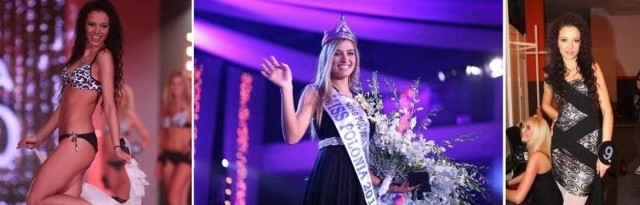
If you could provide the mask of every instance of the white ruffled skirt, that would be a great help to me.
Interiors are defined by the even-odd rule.
[[[149,185],[146,179],[146,174],[139,168],[139,164],[136,160],[132,158],[129,163],[124,165],[127,174],[130,181],[130,185],[129,198],[125,203],[120,203],[108,195],[98,188],[88,183],[84,182],[82,188],[81,197],[89,202],[94,205],[142,205],[142,199],[145,195],[145,191],[144,186]],[[40,151],[34,150],[42,164],[46,158]]]
[[[129,198],[123,205],[142,205],[142,199],[145,195],[145,191],[144,186],[149,184],[146,180],[146,175],[143,171],[139,169],[139,165],[135,159],[131,159],[130,163],[124,165],[126,171],[130,181],[131,187],[129,193]],[[121,204],[106,194],[96,187],[88,183],[83,183],[81,197],[89,202],[94,205],[119,205]]]

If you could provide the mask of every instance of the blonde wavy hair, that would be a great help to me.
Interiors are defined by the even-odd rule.
[[[189,119],[191,116],[192,107],[191,88],[191,77],[190,72],[181,70],[173,72],[169,74],[163,88],[162,99],[162,115],[165,116],[170,114],[170,110],[171,106],[175,104],[177,101],[172,94],[170,88],[173,78],[180,78],[183,82],[183,87],[184,87],[182,99],[184,105],[182,105],[187,111]]]
[[[550,157],[551,135],[550,129],[546,121],[542,118],[537,116],[533,116],[525,120],[523,123],[531,122],[532,126],[531,128],[533,132],[531,138],[527,144],[527,148],[529,156],[533,155],[537,151],[541,151]]]
[[[356,62],[354,70],[349,77],[349,86],[352,91],[359,85],[360,58],[360,54],[356,43],[347,39],[336,39],[327,43],[323,46],[318,58],[318,60],[315,81],[311,84],[317,92],[315,108],[314,113],[314,117],[319,127],[320,126],[323,110],[323,103],[332,100],[331,93],[333,86],[331,82],[331,68],[334,56],[337,50],[337,46],[344,41],[348,41],[353,43],[356,57]],[[316,129],[315,128],[312,122],[312,129]]]

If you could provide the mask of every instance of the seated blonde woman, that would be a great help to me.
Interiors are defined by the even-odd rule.
[[[562,196],[552,175],[551,169],[552,167],[550,156],[551,133],[547,122],[542,118],[535,116],[525,120],[521,129],[521,140],[527,145],[528,155],[527,167],[524,173],[507,182],[507,186],[519,184],[515,190],[510,189],[506,190],[506,199],[511,202],[518,204],[523,203],[528,195],[530,204],[542,205],[549,204],[562,204]]]

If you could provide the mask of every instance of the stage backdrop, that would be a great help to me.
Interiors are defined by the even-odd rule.
[[[19,140],[25,135],[34,134],[46,122],[58,103],[58,96],[61,80],[57,74],[61,67],[67,60],[65,53],[65,30],[64,1],[3,1],[0,5],[0,90],[0,153],[0,201],[7,203],[23,202],[36,170],[41,164],[31,151],[19,150],[15,148]],[[41,145],[41,150],[49,151],[53,149],[54,145],[51,140]]]
[[[196,204],[264,204],[301,204],[306,184],[317,153],[317,141],[306,135],[300,143],[292,146],[284,143],[281,130],[279,90],[258,73],[262,59],[273,55],[291,66],[294,79],[294,92],[296,104],[303,87],[313,80],[317,58],[321,48],[322,32],[333,28],[339,20],[339,14],[345,14],[349,25],[358,37],[358,46],[361,56],[361,80],[366,88],[366,81],[375,70],[379,72],[383,92],[390,98],[384,79],[392,80],[400,92],[405,92],[417,77],[421,83],[420,105],[426,109],[442,109],[425,135],[438,142],[456,137],[462,134],[477,133],[478,139],[458,145],[446,153],[457,160],[489,167],[485,174],[491,181],[489,188],[493,202],[502,201],[502,71],[502,2],[495,0],[478,3],[468,1],[452,3],[448,1],[409,1],[366,4],[356,1],[299,2],[295,1],[267,2],[256,1],[248,2],[195,0],[195,21],[196,56],[201,78],[197,126],[195,182]]]
[[[49,118],[53,110],[57,105],[61,80],[57,75],[70,54],[74,23],[79,9],[86,1],[82,0],[33,1],[29,0],[1,0],[0,5],[0,185],[0,204],[6,203],[10,204],[24,202],[31,181],[40,164],[32,151],[14,149],[21,136],[35,133]],[[155,173],[155,162],[159,128],[160,82],[161,73],[167,73],[175,69],[184,69],[186,64],[186,48],[190,44],[186,39],[186,34],[191,31],[190,19],[186,22],[181,18],[180,22],[172,21],[178,16],[187,16],[185,14],[162,16],[160,1],[113,1],[120,16],[124,32],[124,54],[123,58],[125,82],[134,89],[137,112],[152,136],[153,142],[149,149],[137,157],[151,184],[147,186],[144,204],[158,204],[158,185]],[[49,153],[54,147],[58,136],[56,132],[39,150]],[[173,33],[163,35],[161,27],[170,24],[187,24],[179,29],[180,34],[175,34],[177,26],[172,26]],[[182,46],[174,46],[169,50],[161,52],[162,37],[173,45],[182,43]],[[172,68],[162,69],[160,62],[161,56],[168,56],[164,62]],[[95,182],[100,176],[87,174],[87,180]]]

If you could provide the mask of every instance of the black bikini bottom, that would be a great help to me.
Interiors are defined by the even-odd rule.
[[[83,139],[90,143],[96,153],[97,153],[98,149],[97,137],[94,131],[90,133],[79,134],[75,134],[76,137],[79,138]],[[59,138],[59,144],[63,139],[67,138],[72,137],[73,134],[61,134]],[[72,140],[73,142],[73,137]]]
[[[169,161],[174,164],[183,163],[190,165],[191,165],[191,155],[178,152],[163,150],[158,159],[159,162],[164,163],[165,161]]]

